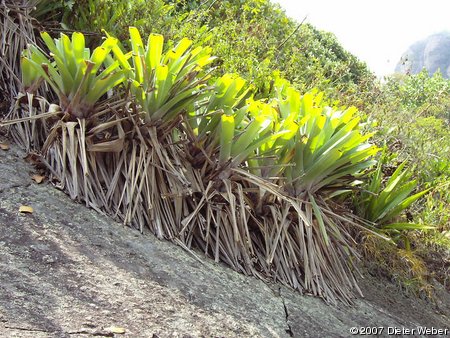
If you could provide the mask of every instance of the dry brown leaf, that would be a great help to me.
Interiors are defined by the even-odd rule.
[[[1,149],[5,151],[9,150],[9,145],[5,143],[0,143],[0,149]]]
[[[40,157],[37,153],[31,152],[29,153],[28,153],[24,159],[25,159],[25,161],[33,165],[37,165],[37,164],[41,163]]]
[[[29,206],[28,206],[23,205],[19,207],[19,212],[24,213],[33,213],[33,208]]]
[[[113,326],[112,326],[110,327],[109,327],[103,330],[106,330],[104,331],[110,332],[116,334],[124,334],[126,332],[125,328]]]
[[[32,177],[33,180],[38,184],[42,183],[44,181],[45,177],[45,176],[40,175],[36,174],[35,173]]]

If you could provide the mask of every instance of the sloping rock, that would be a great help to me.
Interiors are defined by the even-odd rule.
[[[430,75],[434,74],[438,69],[442,73],[443,77],[448,78],[450,77],[450,32],[442,32],[431,35],[425,39],[417,42],[410,46],[408,49],[403,55],[400,62],[396,66],[396,72],[417,74],[425,67]]]
[[[449,328],[450,301],[445,291],[439,307],[419,299],[409,299],[399,294],[394,287],[369,277],[361,284],[368,298],[357,300],[354,307],[330,307],[317,298],[307,296],[275,284],[266,284],[256,279],[238,274],[197,254],[189,253],[172,244],[159,241],[150,234],[142,234],[121,225],[109,218],[72,201],[66,195],[47,184],[36,184],[29,178],[34,169],[22,160],[24,154],[14,147],[8,151],[0,151],[0,327],[0,337],[92,337],[96,336],[129,337],[348,337],[351,327],[385,327],[382,336],[387,336],[389,327],[413,329],[419,326],[441,329]],[[18,213],[21,205],[31,206],[34,213]]]

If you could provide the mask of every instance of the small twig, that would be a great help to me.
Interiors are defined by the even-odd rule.
[[[12,329],[17,330],[33,332],[41,332],[52,333],[56,331],[51,331],[42,329],[30,328],[21,327],[11,326],[5,325],[4,328]]]
[[[277,46],[278,51],[294,34],[295,34],[300,28],[303,24],[307,18],[307,16],[305,16],[303,20],[302,20],[291,34]]]
[[[48,31],[52,32],[69,33],[78,32],[82,33],[87,36],[93,36],[100,37],[104,36],[100,33],[96,32],[85,31],[79,30],[67,29],[55,27],[46,27]]]
[[[217,3],[217,0],[213,0],[212,2],[206,10],[207,11],[212,8],[212,7],[215,3],[216,1]]]
[[[112,337],[114,337],[114,333],[112,332],[101,330],[94,330],[83,329],[76,331],[72,331],[68,332],[69,335],[80,334],[88,334],[92,336]]]

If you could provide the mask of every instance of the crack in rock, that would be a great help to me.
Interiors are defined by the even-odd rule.
[[[290,337],[294,337],[294,333],[293,333],[291,325],[289,323],[289,312],[284,298],[281,291],[281,287],[279,287],[278,291],[280,298],[281,298],[284,309],[285,317],[287,328],[285,331]]]

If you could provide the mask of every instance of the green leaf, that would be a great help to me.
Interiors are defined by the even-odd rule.
[[[400,231],[407,230],[431,230],[436,228],[437,227],[422,225],[424,224],[410,223],[390,223],[392,224],[384,225],[383,224],[382,229],[391,230],[396,230]]]
[[[234,132],[235,125],[233,116],[221,115],[221,128],[220,141],[219,164],[221,165],[225,164],[229,160],[231,156],[232,142],[233,142]]]
[[[326,230],[322,215],[320,210],[312,194],[310,192],[309,194],[309,198],[311,202],[313,208],[314,214],[318,222],[320,231],[324,239],[326,245],[329,246],[330,244],[329,238]]]
[[[84,35],[81,33],[74,32],[72,36],[73,54],[74,57],[76,61],[76,63],[81,63],[84,57],[85,47],[85,42]]]
[[[149,35],[148,44],[149,48],[147,50],[147,56],[146,60],[148,68],[151,69],[156,69],[156,67],[160,65],[163,48],[164,39],[162,35],[156,34],[151,34]]]
[[[33,83],[39,79],[40,75],[33,63],[33,62],[23,55],[21,58],[21,65],[22,83],[25,88],[30,87]]]

